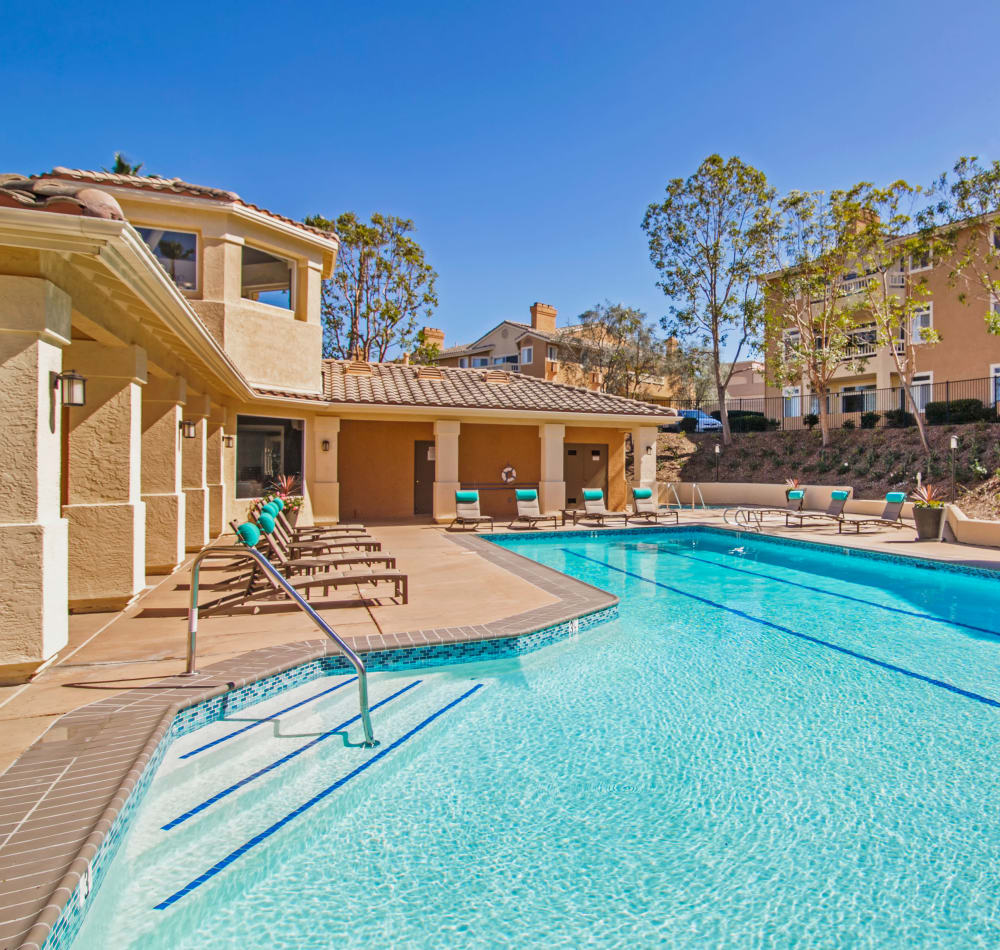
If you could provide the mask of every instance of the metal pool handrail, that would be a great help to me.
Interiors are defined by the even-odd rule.
[[[211,547],[202,550],[195,558],[192,566],[191,595],[188,619],[188,637],[186,671],[183,675],[190,676],[196,674],[196,638],[197,634],[199,579],[201,563],[206,557],[251,557],[261,568],[269,579],[287,593],[299,608],[303,610],[324,634],[332,640],[353,667],[357,675],[359,694],[360,713],[365,736],[364,747],[374,747],[378,744],[374,737],[371,723],[367,685],[366,669],[362,660],[319,615],[313,608],[263,554],[254,548],[242,545]]]

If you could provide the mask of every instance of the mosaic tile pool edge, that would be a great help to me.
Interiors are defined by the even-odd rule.
[[[69,950],[77,935],[92,897],[98,892],[107,870],[118,850],[168,748],[174,740],[227,715],[324,676],[353,670],[342,655],[329,655],[305,663],[176,711],[166,733],[157,740],[155,747],[77,886],[66,901],[58,917],[41,946],[45,950]],[[619,607],[612,606],[534,631],[509,637],[365,652],[361,654],[367,670],[374,672],[512,657],[528,654],[616,618]]]

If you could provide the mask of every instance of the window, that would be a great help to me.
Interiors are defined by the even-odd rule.
[[[294,267],[290,261],[244,244],[242,251],[242,279],[241,294],[243,298],[294,311],[293,288],[293,279]]]
[[[300,478],[300,489],[303,467],[303,421],[299,420],[239,415],[237,419],[237,459],[236,498],[257,498],[272,486],[278,475],[286,475]]]
[[[488,357],[473,357],[471,365],[474,367],[484,367],[488,366],[489,362]]]
[[[547,348],[547,359],[550,361],[558,361],[558,347],[550,345]]]
[[[919,412],[923,412],[928,402],[931,402],[932,384],[932,373],[918,374],[913,376],[911,388],[911,394]]]
[[[786,387],[783,391],[783,414],[785,418],[797,417],[801,415],[801,402],[800,387]]]
[[[841,392],[841,411],[845,413],[875,411],[876,399],[876,384],[867,384],[869,385],[844,386]]]
[[[531,346],[521,347],[520,354],[520,363],[525,365],[533,363],[533,347]]]
[[[462,356],[459,360],[459,368],[468,368],[468,358]]]
[[[911,318],[911,339],[914,344],[924,343],[923,331],[932,329],[933,325],[932,312],[932,304],[913,310]]]
[[[933,261],[930,252],[922,254],[911,256],[909,263],[909,269],[911,273],[930,269],[933,265]]]
[[[137,231],[176,285],[183,290],[196,290],[198,265],[197,256],[197,235],[193,233],[138,227]]]
[[[787,330],[783,336],[783,342],[786,356],[791,355],[794,350],[799,346],[800,340],[800,333],[796,330]]]

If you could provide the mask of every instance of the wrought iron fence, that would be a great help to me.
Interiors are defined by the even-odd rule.
[[[917,409],[929,425],[955,424],[982,421],[1000,423],[1000,376],[941,382],[921,381],[919,377],[911,387]],[[830,427],[835,428],[898,428],[916,425],[913,406],[902,387],[878,388],[871,386],[854,385],[826,395],[826,405]],[[734,433],[780,429],[793,430],[818,425],[819,396],[794,393],[788,395],[728,399],[727,404],[731,429]],[[718,418],[718,400],[678,400],[673,403],[678,409],[696,409]]]

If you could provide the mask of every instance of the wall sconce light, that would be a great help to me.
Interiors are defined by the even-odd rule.
[[[324,439],[321,443],[321,448],[323,452],[329,452],[331,445],[330,440]]]
[[[223,443],[225,448],[232,448],[234,445],[234,436],[230,434],[223,434]]]
[[[196,423],[191,420],[180,420],[179,427],[183,437],[187,439],[194,439],[196,436]]]
[[[80,407],[86,404],[86,378],[72,370],[61,374],[53,374],[53,388],[60,388],[61,404],[66,407]]]
[[[648,444],[646,448],[646,454],[648,455],[652,455],[654,451],[654,448],[652,444]]]

